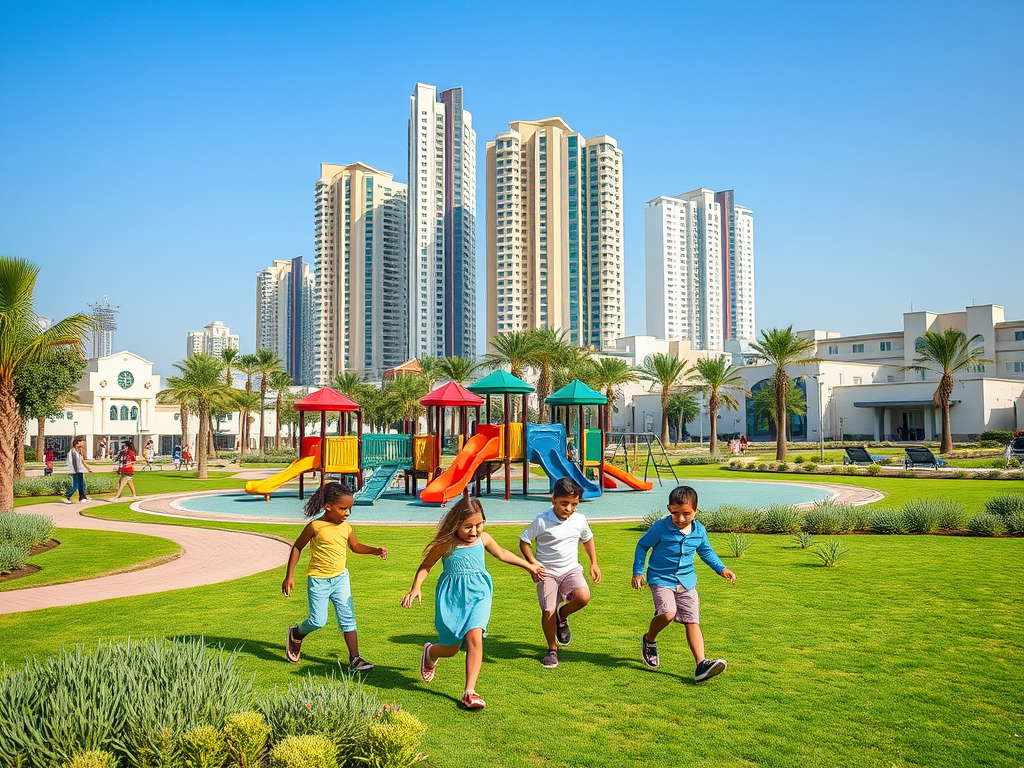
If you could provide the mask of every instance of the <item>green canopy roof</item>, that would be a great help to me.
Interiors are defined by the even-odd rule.
[[[469,390],[478,395],[503,394],[523,394],[535,392],[535,387],[503,370],[498,369],[468,387]]]
[[[607,403],[607,398],[579,380],[574,380],[564,387],[546,397],[545,404],[554,406],[583,405],[598,405]]]

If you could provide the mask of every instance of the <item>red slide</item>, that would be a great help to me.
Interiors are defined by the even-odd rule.
[[[605,475],[605,486],[611,488],[616,487],[613,479],[609,485],[609,476],[621,482],[635,490],[647,491],[653,489],[653,483],[642,481],[631,474],[611,464],[606,462],[602,464]]]
[[[452,464],[420,493],[420,501],[427,503],[444,504],[448,501],[459,496],[474,477],[477,469],[482,462],[496,459],[503,455],[502,438],[496,435],[497,428],[482,425],[477,434],[470,438]]]

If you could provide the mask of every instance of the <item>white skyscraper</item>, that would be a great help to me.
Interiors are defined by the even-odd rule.
[[[327,384],[341,372],[350,371],[368,379],[379,378],[384,370],[406,361],[408,353],[408,308],[407,185],[393,181],[393,176],[361,163],[344,166],[321,164],[321,177],[316,183],[315,291],[316,333],[314,362],[315,384]]]
[[[299,257],[288,260],[275,260],[272,266],[257,273],[256,288],[256,315],[257,349],[272,349],[283,362],[286,370],[296,384],[305,385],[313,383],[314,337],[314,310],[313,305],[314,277],[309,265]]]
[[[239,337],[230,333],[230,329],[220,321],[214,321],[204,327],[203,331],[189,332],[187,339],[187,357],[200,353],[219,357],[224,349],[239,349]]]
[[[438,93],[435,86],[417,83],[410,100],[410,117],[408,125],[409,216],[408,223],[409,355],[413,357],[458,355],[474,358],[476,350],[475,209],[475,154],[476,138],[470,113],[463,109],[463,92],[460,87]]]
[[[275,260],[272,266],[257,272],[256,291],[256,349],[271,349],[284,362],[288,354],[289,302],[289,279],[291,272],[291,260]]]

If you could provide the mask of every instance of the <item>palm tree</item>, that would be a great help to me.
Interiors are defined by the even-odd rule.
[[[953,445],[950,422],[950,400],[953,389],[954,374],[992,361],[983,358],[984,351],[983,347],[974,345],[983,343],[983,337],[976,333],[969,340],[963,332],[954,328],[939,332],[929,331],[915,341],[915,350],[918,356],[910,366],[906,366],[903,370],[912,370],[922,372],[937,369],[941,371],[939,384],[934,394],[934,404],[942,410],[942,432],[940,446],[940,453],[947,454],[953,451]]]
[[[458,356],[437,358],[437,373],[443,378],[460,385],[465,385],[473,375],[483,365],[464,357]]]
[[[357,375],[347,371],[337,375],[331,385],[333,389],[351,399],[358,402],[358,395],[366,386]]]
[[[394,407],[395,412],[400,414],[400,419],[404,422],[416,422],[425,410],[418,400],[429,392],[426,380],[420,376],[403,375],[397,377],[393,380],[386,383],[383,389],[384,396]]]
[[[250,422],[256,420],[252,415],[260,406],[260,397],[258,392],[233,389],[224,391],[215,401],[218,406],[229,412],[238,412],[240,420],[239,430],[240,435],[244,433],[248,438]],[[241,440],[239,456],[240,464],[246,452],[244,447],[247,440]]]
[[[607,434],[611,431],[611,416],[618,398],[618,389],[627,384],[636,382],[639,378],[636,372],[623,360],[614,358],[597,358],[594,362],[594,388],[600,391],[603,390],[608,401],[605,411],[605,418],[604,429]]]
[[[181,445],[183,449],[189,445],[189,414],[196,414],[197,410],[195,402],[189,400],[187,393],[178,391],[175,387],[170,387],[157,393],[156,398],[157,402],[164,404],[177,404],[179,408],[179,419],[181,426]],[[197,454],[201,448],[201,444],[197,442]]]
[[[236,357],[236,369],[246,375],[245,394],[253,394],[252,378],[258,371],[259,360],[255,354],[247,354]],[[249,419],[251,411],[249,407],[252,402],[252,398],[245,398],[241,403],[245,409],[240,414],[239,455],[239,461],[247,451],[249,439]]]
[[[286,371],[280,370],[272,372],[269,376],[269,385],[275,393],[275,438],[274,443],[275,451],[281,451],[281,435],[283,400],[285,395],[292,384],[292,379]]]
[[[794,334],[792,325],[784,329],[774,328],[762,330],[760,340],[750,345],[757,356],[776,368],[772,378],[775,399],[775,424],[785,424],[788,411],[786,401],[789,385],[788,367],[804,365],[820,362],[819,358],[814,357],[815,341]],[[785,461],[787,452],[786,428],[777,428],[777,461]]]
[[[646,357],[642,365],[636,371],[640,378],[652,381],[660,385],[661,389],[662,422],[661,431],[661,441],[663,445],[668,445],[668,429],[669,419],[668,410],[671,390],[687,370],[685,364],[673,355],[662,353],[656,353]]]
[[[687,381],[692,391],[702,393],[708,406],[710,422],[710,454],[717,455],[717,427],[718,411],[722,408],[738,410],[740,405],[733,393],[746,394],[745,381],[738,368],[731,365],[730,357],[726,355],[697,360],[694,366],[688,373]]]
[[[239,350],[232,348],[226,348],[221,351],[221,359],[224,366],[225,376],[225,382],[229,387],[233,386],[233,377],[232,364],[239,355]]]
[[[766,418],[779,429],[776,413],[776,400],[773,381],[751,395],[752,405],[754,413],[756,419]],[[788,384],[789,390],[786,395],[786,416],[784,420],[785,429],[781,430],[786,437],[791,430],[792,416],[806,415],[806,396],[792,379]]]
[[[428,392],[432,390],[441,376],[439,370],[440,362],[440,358],[436,357],[423,357],[418,359],[423,378],[426,382]]]
[[[558,331],[548,328],[539,328],[529,331],[532,341],[532,345],[529,357],[530,365],[538,370],[538,378],[536,388],[540,413],[544,414],[544,406],[547,396],[551,393],[552,375],[552,369],[564,365],[571,354],[571,347],[566,340],[568,336],[568,331]]]
[[[206,448],[210,438],[209,431],[211,405],[228,389],[221,376],[222,370],[222,361],[215,357],[203,354],[196,354],[174,365],[180,372],[180,376],[172,376],[167,379],[168,388],[159,394],[174,392],[178,402],[184,401],[194,403],[199,416],[196,457],[197,469],[197,478],[202,479],[208,478],[207,463],[208,456]]]
[[[273,350],[267,349],[257,349],[256,354],[256,371],[260,377],[260,403],[259,452],[263,452],[265,448],[264,442],[265,438],[265,406],[270,376],[274,373],[282,370],[283,363]]]
[[[91,319],[79,313],[53,324],[45,330],[41,331],[34,305],[34,291],[39,268],[27,260],[3,256],[0,260],[0,512],[12,511],[14,507],[13,484],[16,452],[20,450],[24,425],[18,406],[15,386],[19,365],[39,361],[47,350],[59,347],[73,347],[81,349],[83,340],[91,328]]]
[[[684,425],[695,420],[700,414],[700,410],[694,395],[689,393],[674,393],[669,400],[668,411],[670,419],[675,420],[677,425],[676,442],[680,442],[684,429]]]
[[[484,357],[485,364],[493,368],[499,368],[507,366],[512,376],[523,379],[525,369],[532,364],[531,354],[535,339],[528,331],[513,331],[496,336],[491,340],[490,344],[493,351]]]

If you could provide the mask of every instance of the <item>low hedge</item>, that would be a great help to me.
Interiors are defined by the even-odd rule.
[[[50,496],[66,495],[72,484],[71,476],[67,474],[54,474],[50,476],[17,478],[13,482],[15,498]],[[85,478],[86,494],[114,493],[117,486],[117,476],[111,473],[86,473]]]

